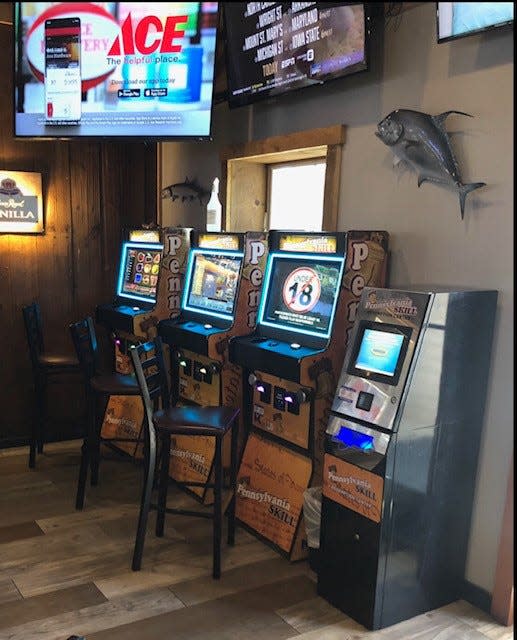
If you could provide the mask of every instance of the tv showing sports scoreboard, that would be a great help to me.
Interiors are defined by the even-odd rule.
[[[276,329],[285,332],[286,340],[291,333],[327,339],[330,337],[336,307],[339,295],[344,263],[343,257],[317,254],[284,253],[279,252],[270,254],[264,279],[264,287],[258,317],[259,325]]]
[[[514,19],[514,2],[437,2],[437,39],[439,43],[445,42],[502,27],[512,26]]]
[[[92,3],[72,2],[16,2],[14,6],[14,136],[25,138],[72,139],[76,138],[189,139],[210,139],[217,23],[219,2],[133,2]]]
[[[273,2],[240,2],[236,3],[225,3],[223,16],[226,33],[228,95],[229,107],[236,107],[246,105],[256,101],[306,87],[320,84],[347,75],[368,69],[368,53],[370,18],[366,3],[308,2],[279,3]]]
[[[213,249],[203,249],[199,248],[191,250],[187,267],[186,281],[187,285],[184,291],[182,309],[187,311],[227,320],[233,319],[236,298],[240,272],[243,259],[243,252],[231,250]]]
[[[134,304],[140,307],[148,307],[156,304],[158,286],[163,248],[163,244],[131,242],[127,242],[123,244],[117,284],[117,300],[122,303]]]

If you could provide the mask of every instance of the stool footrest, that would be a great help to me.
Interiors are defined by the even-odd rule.
[[[209,489],[213,489],[216,485],[214,483],[210,483],[191,481],[179,481],[172,479],[171,480],[174,484],[180,487],[201,487]]]
[[[214,516],[212,512],[204,512],[192,510],[176,508],[169,508],[161,509],[155,504],[151,503],[150,508],[155,510],[159,512],[171,514],[191,516],[196,516],[211,519],[213,519]]]

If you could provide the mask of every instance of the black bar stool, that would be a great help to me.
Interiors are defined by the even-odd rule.
[[[43,330],[40,307],[38,303],[34,302],[22,308],[24,322],[31,361],[34,386],[36,398],[36,413],[32,422],[29,459],[29,467],[34,469],[36,461],[36,453],[42,453],[45,441],[46,425],[48,416],[47,383],[57,381],[71,374],[77,374],[81,373],[79,362],[72,354],[60,353],[51,353],[45,350],[43,335]]]
[[[205,407],[193,406],[171,407],[161,340],[159,336],[153,340],[131,348],[130,352],[144,405],[145,451],[145,475],[132,566],[133,571],[139,571],[141,566],[149,509],[157,510],[156,535],[163,536],[166,513],[213,518],[213,578],[219,579],[221,571],[222,508],[223,474],[222,445],[224,436],[231,430],[230,484],[231,500],[228,509],[228,544],[233,545],[235,540],[235,496],[237,471],[238,409],[227,407]],[[167,507],[167,490],[169,482],[169,468],[171,435],[211,436],[215,438],[215,453],[213,467],[214,481],[206,483],[174,481],[176,485],[189,487],[200,486],[214,489],[214,503],[211,511],[207,512]],[[158,484],[158,504],[151,503],[156,466],[157,449],[157,439],[160,445],[160,464]],[[157,410],[158,398],[163,406]]]
[[[88,317],[70,325],[70,331],[77,355],[84,377],[88,411],[88,423],[81,451],[81,459],[76,499],[76,509],[82,509],[84,504],[85,487],[87,478],[88,467],[91,466],[91,486],[97,485],[98,481],[101,442],[135,442],[134,438],[101,438],[102,416],[98,414],[97,407],[102,400],[105,404],[111,395],[140,395],[140,389],[134,376],[115,373],[108,373],[104,374],[97,371],[98,365],[98,350],[95,330],[92,318]]]

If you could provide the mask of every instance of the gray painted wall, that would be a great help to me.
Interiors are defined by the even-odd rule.
[[[435,3],[406,3],[409,8],[398,21],[387,21],[384,33],[384,44],[370,72],[245,108],[229,111],[224,103],[214,109],[214,142],[199,144],[163,144],[163,185],[197,176],[206,187],[220,173],[218,152],[222,145],[343,123],[347,126],[347,141],[344,148],[339,213],[339,229],[383,228],[390,232],[392,253],[390,285],[429,284],[498,289],[499,295],[497,323],[471,534],[466,578],[487,591],[492,591],[508,473],[513,443],[513,31],[486,33],[439,46],[435,41]],[[468,196],[464,221],[460,219],[459,202],[455,193],[427,183],[418,188],[415,174],[392,167],[392,154],[374,135],[377,122],[395,108],[409,108],[436,114],[453,108],[473,114],[474,118],[452,115],[446,123],[448,131],[456,131],[453,142],[465,182],[484,181],[488,186]],[[203,209],[193,204],[182,206],[164,200],[163,224],[203,225]]]

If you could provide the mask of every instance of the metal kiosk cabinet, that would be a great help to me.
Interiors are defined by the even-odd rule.
[[[325,438],[318,594],[369,629],[383,628],[453,601],[462,596],[473,500],[487,385],[497,296],[497,291],[466,291],[415,287],[410,290],[364,289],[332,407]]]

